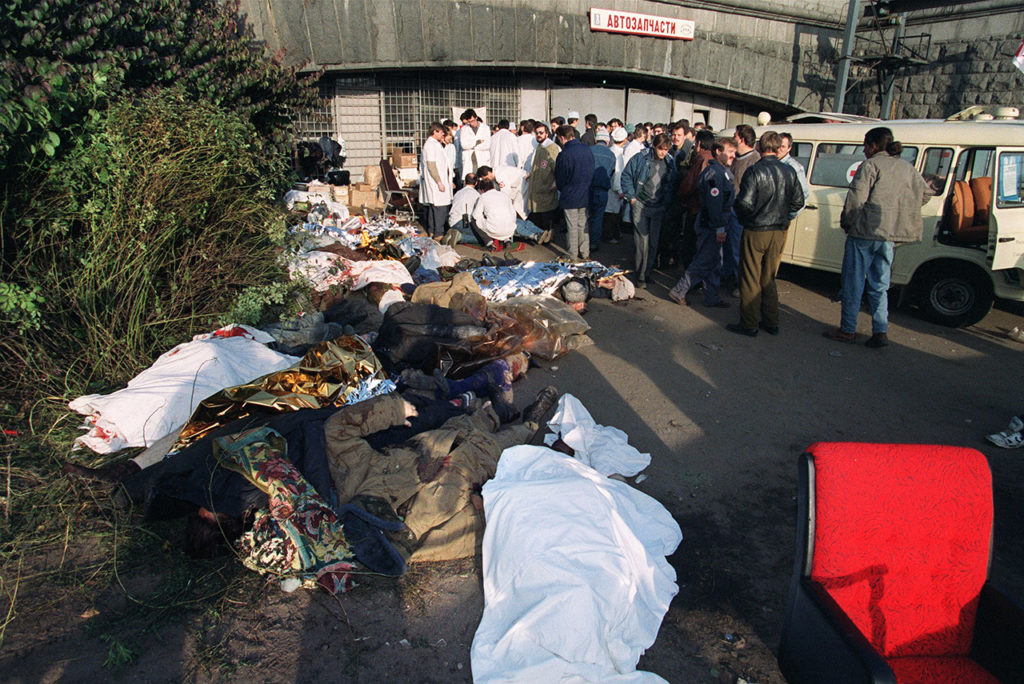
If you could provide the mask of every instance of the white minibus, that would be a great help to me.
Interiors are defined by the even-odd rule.
[[[1024,302],[1024,120],[947,120],[901,120],[848,123],[777,123],[757,129],[758,136],[766,130],[791,133],[794,142],[791,154],[805,166],[810,187],[808,203],[789,229],[782,262],[840,273],[846,236],[840,227],[840,216],[850,181],[862,160],[864,134],[875,126],[888,126],[903,145],[903,157],[918,169],[937,194],[923,207],[923,241],[896,248],[891,283],[910,296],[926,319],[949,326],[963,326],[979,322],[990,310],[995,297]]]

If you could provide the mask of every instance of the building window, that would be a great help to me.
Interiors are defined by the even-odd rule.
[[[383,95],[385,152],[389,153],[397,148],[409,153],[418,153],[425,139],[426,130],[431,122],[453,118],[453,107],[457,109],[456,116],[465,108],[486,109],[486,124],[493,130],[502,118],[518,124],[520,113],[520,91],[518,81],[515,77],[462,76],[458,75],[442,76],[424,74],[402,75],[381,75],[379,82]]]

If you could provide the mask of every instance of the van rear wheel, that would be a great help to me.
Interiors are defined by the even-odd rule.
[[[980,268],[961,262],[944,261],[926,265],[914,278],[917,301],[922,317],[929,321],[950,327],[959,327],[971,325],[980,321],[988,314],[993,304],[993,291],[991,280]]]

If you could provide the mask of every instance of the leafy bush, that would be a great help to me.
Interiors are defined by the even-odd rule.
[[[37,326],[23,325],[24,335],[0,336],[0,357],[23,368],[7,370],[6,377],[39,376],[60,379],[65,368],[106,383],[122,383],[175,343],[218,324],[243,289],[286,279],[277,257],[286,232],[282,213],[272,201],[287,177],[282,158],[259,139],[252,123],[209,104],[188,101],[179,91],[162,91],[116,104],[84,127],[83,141],[50,167],[32,197],[31,210],[14,226],[17,251],[11,262],[11,278],[29,288],[11,292],[11,300],[25,319],[25,306],[34,306]]]
[[[207,102],[235,112],[248,120],[262,137],[285,143],[293,110],[313,106],[316,96],[313,77],[297,79],[293,70],[281,66],[281,55],[271,55],[254,42],[238,14],[238,0],[97,0],[84,3],[73,0],[7,0],[0,18],[0,125],[6,134],[0,137],[0,151],[5,167],[39,151],[50,155],[73,136],[73,127],[106,99],[156,86],[178,86],[189,99]]]

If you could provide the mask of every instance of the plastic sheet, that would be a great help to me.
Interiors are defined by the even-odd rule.
[[[607,267],[597,262],[588,262],[577,264],[570,264],[559,262],[525,262],[510,266],[486,266],[473,269],[473,275],[480,286],[482,294],[491,302],[500,302],[513,297],[538,294],[553,295],[563,283],[573,278],[584,278],[592,281],[603,278],[609,278],[621,274],[621,270]]]
[[[384,372],[379,361],[367,343],[357,337],[345,336],[316,345],[294,366],[264,376],[245,384],[223,389],[202,401],[179,434],[179,440],[171,450],[172,454],[218,427],[259,412],[269,413],[346,405],[354,395],[365,398],[368,390],[361,385],[364,380],[384,379]]]
[[[584,334],[590,329],[589,324],[569,305],[551,296],[533,295],[512,298],[491,306],[489,310],[489,321],[497,322],[504,335],[521,337],[520,348],[549,361],[593,342]],[[514,325],[500,319],[499,316],[514,321]]]

